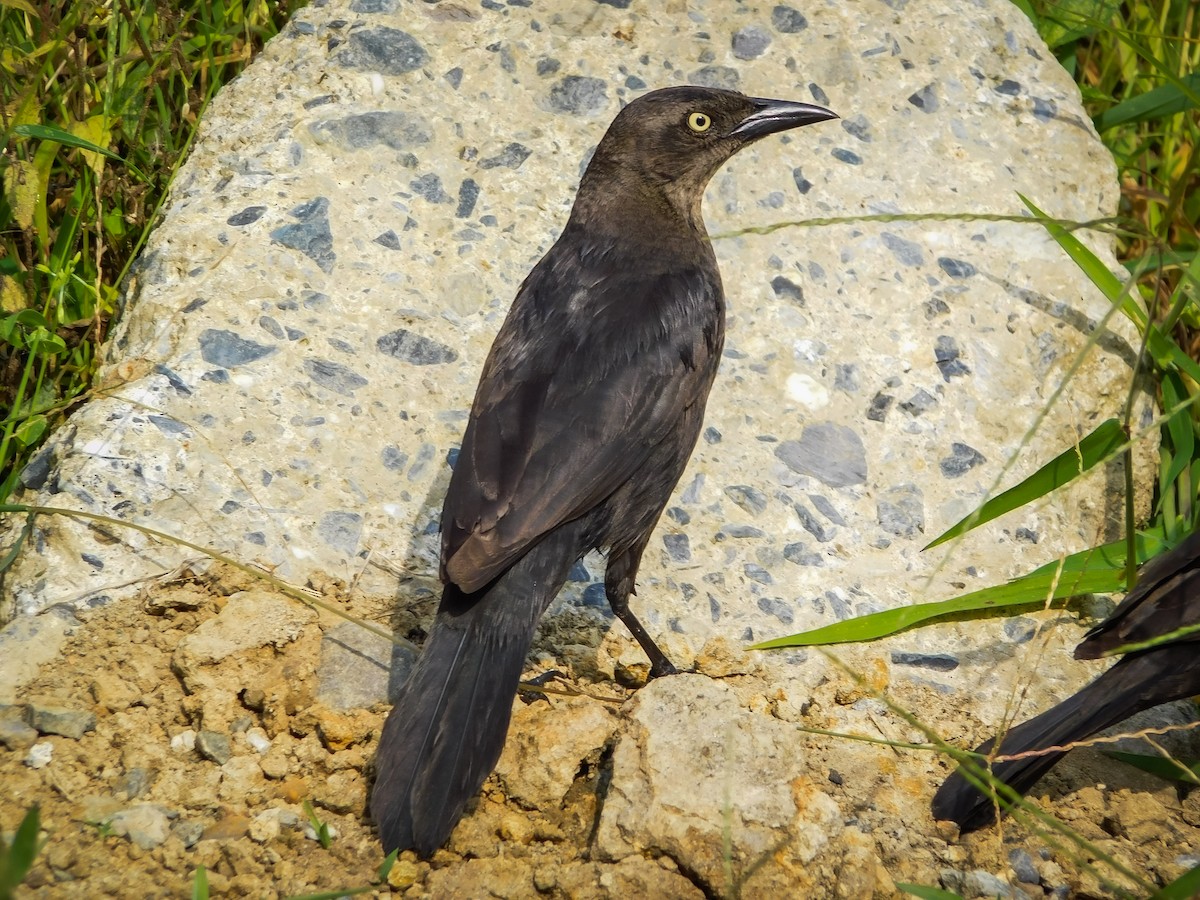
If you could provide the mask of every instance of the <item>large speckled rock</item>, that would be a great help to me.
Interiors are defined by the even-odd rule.
[[[755,872],[750,887],[753,896],[783,896],[791,888],[809,896],[816,881],[829,877],[813,864],[841,834],[844,820],[836,802],[806,778],[795,776],[802,766],[798,729],[763,712],[745,710],[730,687],[702,676],[682,675],[669,681],[657,680],[640,691],[628,710],[630,723],[614,749],[612,785],[602,809],[596,835],[596,849],[603,858],[620,859],[635,854],[670,857],[717,893],[721,893],[727,867]]]
[[[1083,112],[1074,85],[1010,2],[786,5],[620,1],[561,3],[333,1],[303,9],[242,78],[219,95],[128,289],[102,374],[103,391],[75,414],[24,473],[21,500],[94,512],[175,534],[298,582],[340,580],[381,603],[435,588],[439,509],[479,368],[519,282],[564,225],[579,174],[611,117],[645,89],[690,81],[829,105],[843,118],[761,141],[716,176],[705,201],[730,304],[727,347],[700,444],[644,560],[635,607],[679,662],[689,665],[711,638],[747,642],[991,584],[1115,534],[1121,500],[1101,472],[1072,490],[992,523],[948,550],[919,550],[997,487],[1029,473],[1123,406],[1134,355],[1126,330],[1091,339],[1109,307],[1037,225],[1021,221],[1020,191],[1054,216],[1085,222],[1114,212],[1117,196],[1113,165]],[[8,614],[121,598],[195,553],[134,531],[43,516],[3,586]],[[961,691],[984,723],[998,719],[1033,627],[942,626],[843,654],[880,686],[900,682],[944,694]],[[603,603],[601,561],[588,558],[551,612],[557,641],[578,624],[574,661],[611,621]],[[794,719],[812,684],[846,677],[816,653],[769,656],[761,693],[784,690]],[[1027,696],[1032,703],[1078,684],[1093,670],[1067,660],[1073,629],[1060,629]],[[847,692],[823,711],[825,726],[879,722]],[[604,845],[612,858],[653,845],[646,834],[628,833]],[[619,624],[607,633],[608,658],[639,656]],[[900,819],[922,814],[927,797],[890,798]],[[928,220],[845,221],[846,217],[936,214]],[[1082,233],[1111,262],[1106,239]],[[763,826],[763,835],[787,826],[786,816]]]

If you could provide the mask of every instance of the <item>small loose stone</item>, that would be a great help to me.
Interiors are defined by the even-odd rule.
[[[198,752],[205,758],[221,766],[230,759],[232,755],[231,741],[227,735],[208,730],[202,730],[197,734],[195,745]]]
[[[27,723],[40,734],[51,734],[78,740],[87,732],[95,730],[96,718],[94,713],[62,707],[30,703],[27,709]]]

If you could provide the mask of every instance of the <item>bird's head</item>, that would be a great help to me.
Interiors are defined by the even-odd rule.
[[[705,186],[722,164],[744,147],[768,135],[838,117],[828,109],[811,104],[751,97],[732,91],[696,86],[678,86],[653,91],[630,102],[614,119],[597,148],[582,182],[580,195],[618,191],[663,196],[689,219],[699,220],[699,205]]]

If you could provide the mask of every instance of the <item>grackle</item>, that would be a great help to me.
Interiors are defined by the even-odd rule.
[[[1171,550],[1154,558],[1142,570],[1136,585],[1109,617],[1087,633],[1074,652],[1076,659],[1095,659],[1131,644],[1171,635],[1170,640],[1153,647],[1129,652],[1088,686],[1051,709],[1006,731],[995,754],[1009,756],[1081,741],[1141,711],[1200,693],[1200,545],[1200,532],[1195,532]],[[983,827],[994,821],[996,801],[969,783],[960,770],[952,774],[935,794],[932,805],[934,818],[956,822],[964,833]],[[1023,795],[1062,758],[1065,752],[1057,751],[1015,760],[999,761],[991,766],[992,775]],[[995,737],[976,748],[977,754],[993,754]]]
[[[540,618],[577,560],[593,549],[607,550],[605,586],[609,604],[649,656],[652,677],[676,671],[628,607],[638,567],[652,531],[694,448],[724,342],[724,298],[720,275],[700,212],[704,187],[720,166],[740,149],[767,135],[837,117],[822,107],[700,87],[673,87],[652,92],[630,102],[613,120],[582,177],[566,229],[521,285],[484,365],[442,512],[441,575],[445,589],[423,652],[385,723],[376,756],[376,778],[370,804],[385,850],[413,848],[426,857],[443,844],[501,753],[522,668]]]

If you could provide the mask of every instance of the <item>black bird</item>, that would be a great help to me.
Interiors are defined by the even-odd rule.
[[[371,808],[385,850],[412,848],[428,856],[444,842],[501,753],[522,668],[540,618],[577,560],[593,549],[607,549],[606,592],[610,605],[648,654],[652,677],[676,671],[628,607],[638,566],[652,531],[694,448],[724,342],[724,298],[720,275],[700,212],[704,187],[719,167],[739,150],[766,135],[837,117],[822,107],[699,87],[674,87],[651,92],[629,103],[610,124],[582,178],[569,220],[560,238],[525,278],[485,363],[443,508],[441,562],[444,593],[421,658],[404,686],[380,736]]]
[[[1151,560],[1142,570],[1136,585],[1108,618],[1088,632],[1073,653],[1076,659],[1096,659],[1122,647],[1185,630],[1169,641],[1151,648],[1129,652],[1088,686],[1053,708],[1006,731],[997,754],[1007,756],[1081,741],[1143,710],[1200,693],[1200,539],[1200,532],[1195,532],[1171,550]],[[968,782],[960,770],[952,774],[936,793],[931,806],[935,819],[955,821],[963,832],[975,830],[993,822],[996,802]],[[1063,751],[993,764],[992,775],[1023,795],[1064,756]],[[976,747],[977,754],[992,754],[995,738]]]

